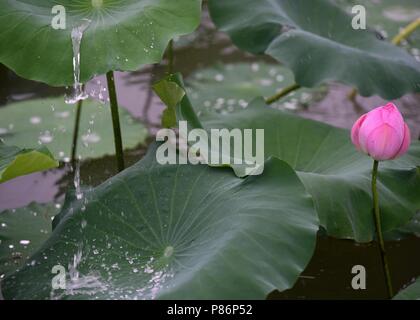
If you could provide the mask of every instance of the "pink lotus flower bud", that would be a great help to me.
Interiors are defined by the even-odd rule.
[[[397,107],[393,103],[389,103],[384,106],[378,107],[363,115],[356,121],[351,130],[351,140],[358,150],[367,154],[377,161],[394,159],[402,155],[407,151],[411,141],[409,129]]]

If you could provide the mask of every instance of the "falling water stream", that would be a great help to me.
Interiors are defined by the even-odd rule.
[[[80,65],[81,57],[80,50],[82,38],[84,33],[89,26],[92,20],[86,19],[82,19],[82,23],[72,29],[71,36],[73,52],[73,74],[74,78],[73,91],[70,96],[66,96],[65,101],[68,104],[74,104],[81,100],[86,100],[89,96],[85,91],[84,86],[80,81]],[[76,195],[77,200],[82,200],[83,194],[81,190],[80,175],[80,158],[76,163],[75,168],[73,168],[74,172],[74,184]]]
[[[66,96],[65,102],[68,104],[74,104],[81,100],[85,100],[88,96],[84,90],[83,84],[80,81],[80,50],[81,42],[83,35],[85,31],[89,26],[92,20],[83,19],[81,24],[73,28],[71,34],[73,53],[73,74],[74,78],[73,91],[70,96]]]
[[[91,20],[83,19],[81,24],[73,28],[71,34],[73,53],[73,74],[74,78],[73,91],[70,96],[66,96],[65,101],[68,104],[74,104],[89,97],[89,96],[85,91],[84,85],[80,82],[80,63],[81,59],[80,50],[82,38],[84,33],[91,23]],[[69,263],[69,275],[70,281],[67,285],[65,293],[69,295],[78,294],[80,290],[91,289],[95,292],[97,288],[102,288],[102,284],[98,280],[97,276],[88,275],[86,276],[81,276],[77,268],[82,260],[82,253],[83,241],[79,245],[79,250],[73,255],[73,263]],[[74,168],[74,178],[73,182],[75,189],[76,200],[83,202],[82,207],[82,211],[84,211],[85,205],[83,197],[84,195],[81,188],[80,173],[80,163],[81,159],[79,157]],[[86,226],[86,220],[83,220],[81,227],[83,230]],[[54,290],[51,293],[51,298],[61,298],[60,296],[54,297]],[[90,294],[89,291],[84,293]]]
[[[85,92],[83,84],[80,81],[80,63],[81,59],[80,50],[82,38],[84,33],[89,26],[92,20],[86,19],[82,19],[82,23],[72,29],[71,36],[73,52],[73,74],[74,78],[73,91],[70,96],[66,96],[65,101],[68,104],[74,104],[81,100],[85,100],[89,95]],[[81,190],[80,175],[80,158],[76,162],[75,168],[71,168],[74,170],[74,184],[76,195],[77,200],[83,200],[83,194]]]

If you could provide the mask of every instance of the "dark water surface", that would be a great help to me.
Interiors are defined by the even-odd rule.
[[[274,299],[340,299],[386,298],[386,291],[378,249],[375,243],[361,245],[348,240],[340,240],[319,236],[314,257],[293,288],[282,293],[274,292],[268,297]],[[255,62],[275,63],[269,57],[257,57],[238,51],[224,34],[216,32],[206,13],[203,22],[197,32],[177,42],[175,53],[175,66],[185,77],[202,68],[212,66],[216,63]],[[159,127],[160,116],[163,109],[159,99],[151,92],[150,85],[164,74],[166,65],[145,66],[135,72],[116,72],[116,80],[119,103],[135,117],[146,123],[152,132]],[[24,206],[33,201],[44,203],[54,201],[61,201],[63,192],[71,182],[69,168],[63,167],[44,173],[38,173],[18,178],[0,185],[0,210]],[[351,88],[337,84],[330,84],[329,92],[323,100],[297,112],[303,116],[347,128],[364,112],[384,102],[380,97],[363,98],[358,96],[356,105],[346,98]],[[388,242],[389,257],[395,288],[398,289],[420,275],[420,239],[412,237],[396,242]],[[0,105],[6,105],[10,102],[49,96],[64,96],[65,89],[49,87],[43,84],[22,79],[0,65]],[[115,174],[115,157],[104,158],[84,161],[81,166],[81,180],[83,185],[96,185]],[[420,95],[407,95],[396,101],[408,122],[414,138],[420,136]],[[363,265],[367,271],[367,290],[352,290],[351,285],[351,268],[355,265]],[[144,147],[126,152],[126,159],[128,166],[141,159],[145,151]],[[105,78],[101,76],[87,84],[87,91],[91,92],[106,83]]]
[[[320,236],[317,241],[316,251],[313,258],[293,288],[282,292],[274,292],[269,295],[269,299],[387,299],[387,291],[381,265],[379,249],[377,243],[358,244],[350,240],[341,240]],[[392,277],[394,290],[398,291],[405,285],[414,281],[416,277],[420,275],[420,261],[419,256],[420,238],[412,237],[398,241],[387,242],[386,246]],[[366,290],[354,290],[351,285],[352,278],[356,275],[351,273],[352,267],[359,264],[366,268]]]

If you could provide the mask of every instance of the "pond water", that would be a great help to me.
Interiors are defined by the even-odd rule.
[[[274,299],[308,298],[313,299],[358,298],[386,298],[386,290],[380,268],[379,248],[373,243],[360,245],[348,240],[339,240],[319,235],[315,255],[307,268],[293,288],[282,293],[274,292],[268,297]],[[261,64],[275,64],[273,60],[267,57],[258,57],[238,51],[226,36],[216,31],[205,11],[205,16],[199,29],[192,35],[179,39],[175,45],[175,69],[183,74],[187,80],[199,70],[212,67],[218,63],[225,65],[238,63]],[[162,64],[146,66],[135,72],[116,72],[116,82],[119,104],[133,116],[145,123],[152,134],[159,127],[161,114],[164,107],[151,90],[150,85],[165,74],[166,66]],[[62,201],[64,191],[68,185],[73,183],[69,166],[62,164],[59,169],[34,174],[18,178],[0,185],[0,210],[22,207],[33,201],[42,203]],[[356,97],[356,104],[347,98],[351,88],[337,84],[330,84],[328,92],[321,100],[306,106],[298,105],[291,109],[303,116],[322,121],[341,127],[349,128],[359,115],[384,102],[380,97]],[[56,96],[63,97],[68,90],[64,88],[54,88],[20,78],[4,67],[0,65],[0,107],[5,106],[12,102],[44,97]],[[391,268],[399,272],[393,272],[395,288],[400,288],[420,275],[420,261],[419,257],[420,239],[413,237],[388,243],[389,257]],[[81,184],[95,186],[115,174],[116,161],[112,155],[98,159],[82,161],[80,168]],[[396,101],[412,130],[413,139],[420,136],[420,95],[407,95]],[[367,289],[356,291],[351,288],[351,268],[355,265],[364,265],[367,271]],[[99,76],[86,84],[86,92],[97,99],[107,100],[105,76]],[[126,164],[130,165],[141,159],[145,151],[145,146],[126,151]]]

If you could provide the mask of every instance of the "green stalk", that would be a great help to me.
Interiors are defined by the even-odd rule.
[[[376,230],[380,247],[381,260],[386,280],[387,289],[390,300],[394,296],[389,265],[387,258],[383,236],[382,232],[380,212],[379,206],[379,202],[377,188],[377,176],[379,163],[376,159],[374,161],[372,173],[372,193],[374,210],[374,214]]]
[[[408,38],[416,29],[420,27],[420,18],[417,18],[417,19],[401,30],[401,32],[396,36],[392,39],[392,43],[396,45],[399,45],[403,40]]]
[[[271,104],[279,100],[283,97],[296,90],[300,88],[301,88],[301,86],[297,84],[294,84],[290,86],[285,88],[271,97],[267,98],[266,101],[267,104]]]
[[[73,136],[72,144],[71,157],[71,163],[73,170],[75,169],[76,161],[76,156],[78,140],[79,131],[81,114],[82,104],[83,100],[79,100],[76,107],[76,116],[74,125]]]
[[[168,72],[169,74],[173,74],[174,72],[174,48],[173,39],[171,39],[168,45],[167,51],[168,59]]]
[[[114,136],[114,141],[116,153],[117,163],[117,167],[119,172],[125,169],[122,141],[120,125],[118,109],[118,104],[115,85],[113,70],[106,73],[108,88],[111,110],[112,120]]]

